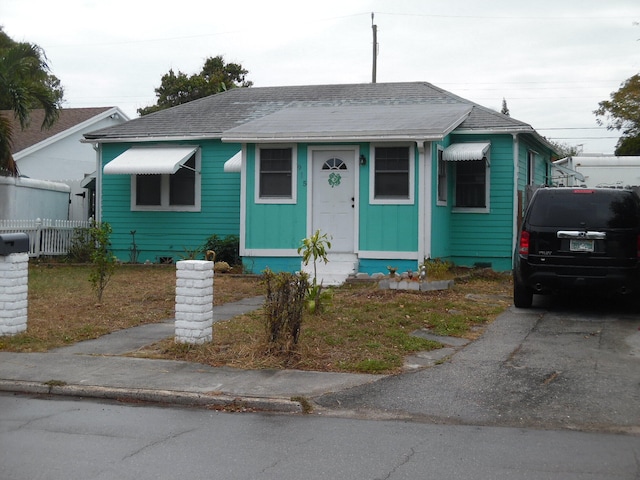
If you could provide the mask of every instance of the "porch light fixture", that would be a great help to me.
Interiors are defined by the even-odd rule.
[[[367,161],[367,160],[364,154],[361,154],[359,157],[359,161],[360,165],[366,165]]]

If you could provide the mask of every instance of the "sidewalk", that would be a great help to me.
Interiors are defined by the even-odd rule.
[[[291,370],[243,370],[226,367],[218,368],[183,361],[141,359],[121,356],[152,343],[174,335],[174,324],[172,320],[164,323],[146,325],[119,331],[99,338],[43,353],[22,353],[0,352],[0,392],[16,392],[36,394],[49,394],[129,401],[153,402],[167,404],[209,406],[219,408],[265,410],[287,412],[299,412],[304,410],[303,400],[375,381],[384,377],[379,375],[332,373]],[[263,302],[263,297],[255,297],[234,303],[214,307],[214,322],[224,320],[259,308]]]

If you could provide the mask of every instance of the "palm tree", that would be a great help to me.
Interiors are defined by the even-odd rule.
[[[19,122],[21,128],[28,126],[30,119],[30,111],[36,108],[42,108],[45,114],[42,129],[51,127],[58,118],[63,92],[56,77],[51,75],[43,50],[35,44],[14,42],[0,29],[0,76],[0,110],[13,110],[15,117]],[[12,136],[11,119],[0,115],[0,174],[18,176],[18,171],[11,153],[12,149]]]

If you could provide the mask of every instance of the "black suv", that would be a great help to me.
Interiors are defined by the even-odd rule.
[[[533,293],[545,294],[565,290],[594,290],[600,292],[629,294],[640,288],[640,199],[634,191],[621,189],[549,187],[538,189],[533,195],[525,213],[519,236],[519,243],[514,254],[514,306],[525,309],[531,306]]]

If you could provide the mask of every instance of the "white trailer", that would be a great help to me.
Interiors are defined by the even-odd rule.
[[[640,156],[588,155],[566,157],[552,163],[552,185],[623,188],[632,187],[640,187]]]

